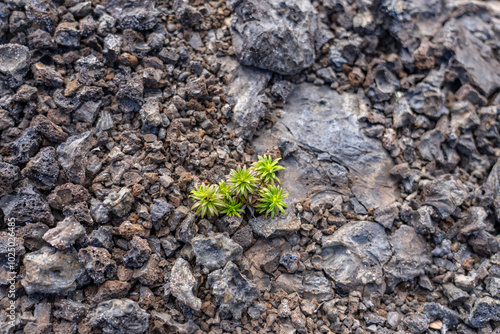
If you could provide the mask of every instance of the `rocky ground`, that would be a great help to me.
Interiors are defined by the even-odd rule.
[[[0,333],[50,334],[91,333],[125,334],[158,333],[200,334],[205,333],[500,333],[500,148],[500,3],[495,1],[419,0],[286,0],[174,0],[4,0],[0,7]],[[287,214],[271,219],[247,213],[243,218],[201,218],[190,210],[189,192],[198,182],[218,182],[234,167],[252,162],[262,152],[283,158],[282,185],[289,194]],[[17,237],[15,285],[10,278],[9,222],[14,222]],[[11,323],[9,307],[14,298],[16,319]]]

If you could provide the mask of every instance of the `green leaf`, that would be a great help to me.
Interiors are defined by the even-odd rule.
[[[283,190],[280,186],[274,185],[270,185],[264,188],[259,192],[260,197],[258,200],[256,207],[259,213],[265,213],[266,217],[269,215],[273,218],[275,214],[277,214],[280,212],[285,213],[285,209],[287,206],[283,201],[289,194],[283,194]]]
[[[280,158],[273,160],[271,156],[267,155],[258,156],[258,161],[253,163],[253,167],[256,171],[262,183],[266,184],[270,184],[274,185],[275,181],[279,183],[280,182],[276,175],[277,171],[285,169],[283,166],[278,165],[278,162],[282,159]]]
[[[220,193],[217,185],[210,185],[203,184],[199,185],[196,185],[194,190],[191,191],[191,195],[189,197],[194,199],[195,203],[192,208],[192,210],[196,209],[196,213],[200,213],[202,218],[206,215],[209,217],[211,217],[219,214],[219,210],[223,209],[225,206],[223,199],[225,197]]]
[[[232,170],[228,180],[228,183],[232,193],[237,196],[241,196],[246,199],[247,199],[249,195],[255,193],[257,190],[259,180],[256,175],[254,170],[251,168],[242,167],[238,166],[236,170]]]

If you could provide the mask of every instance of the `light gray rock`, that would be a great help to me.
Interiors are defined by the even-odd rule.
[[[467,197],[467,190],[464,184],[460,181],[450,177],[449,174],[438,178],[426,184],[423,189],[423,195],[425,203],[434,207],[443,218],[450,216],[455,211],[456,207],[462,204]]]
[[[361,114],[366,112],[366,100],[360,98],[356,95],[345,93],[341,95],[327,87],[319,87],[306,83],[295,86],[284,108],[284,114],[271,129],[262,133],[254,142],[256,153],[262,154],[267,148],[277,145],[283,152],[284,158],[280,163],[287,168],[279,173],[283,188],[291,195],[287,198],[290,202],[296,199],[310,198],[323,191],[333,191],[349,196],[353,195],[367,209],[388,205],[396,201],[398,197],[396,182],[389,173],[394,163],[380,141],[364,136],[361,123],[357,120]],[[322,161],[318,161],[317,155],[322,155]]]
[[[0,72],[12,81],[9,81],[17,85],[22,83],[22,80],[29,70],[29,66],[31,57],[29,50],[26,46],[15,44],[5,44],[0,46]]]
[[[149,324],[150,315],[145,310],[141,309],[137,303],[129,299],[113,299],[102,302],[93,310],[87,316],[86,320],[94,329],[101,329],[103,334],[142,334],[146,332]]]
[[[244,276],[240,272],[237,266],[233,262],[228,262],[224,268],[212,272],[208,277],[208,284],[211,288],[216,302],[219,306],[220,315],[223,320],[231,317],[235,320],[241,319],[243,311],[258,297],[259,293],[257,286]]]
[[[43,239],[49,243],[54,248],[62,250],[71,247],[79,239],[86,235],[84,227],[74,218],[70,216],[59,222],[56,227],[49,230],[44,234]]]
[[[58,160],[69,181],[76,184],[84,184],[86,180],[86,172],[87,160],[90,148],[90,144],[89,140],[91,136],[91,132],[85,132],[81,134],[69,137],[66,142],[63,143],[57,148]]]
[[[293,75],[312,65],[315,59],[315,37],[318,27],[317,12],[309,1],[294,0],[285,2],[277,0],[264,1],[260,0],[250,0],[246,1],[228,1],[229,6],[234,12],[231,22],[231,30],[235,55],[243,65],[256,67],[273,71],[285,75]]]
[[[39,189],[48,190],[54,188],[59,174],[59,166],[57,160],[56,151],[53,147],[49,146],[41,149],[35,157],[30,160],[22,171],[22,176],[29,178],[33,185]]]
[[[196,297],[195,293],[196,293],[198,287],[198,283],[195,277],[193,275],[189,263],[185,260],[179,257],[172,268],[170,280],[170,286],[172,294],[178,301],[196,311],[200,311],[202,303],[200,299]]]
[[[272,77],[270,72],[239,65],[237,61],[228,57],[223,59],[222,70],[227,74],[229,83],[225,89],[229,104],[232,106],[232,124],[237,134],[245,139],[252,139],[260,119],[266,114],[268,99],[263,91]]]
[[[253,230],[257,235],[267,238],[273,237],[282,236],[292,233],[299,230],[301,223],[299,218],[295,214],[291,213],[287,213],[286,215],[278,215],[273,218],[263,216],[259,216],[255,218],[250,218],[249,223]]]
[[[383,226],[388,229],[391,229],[395,220],[399,218],[399,213],[400,203],[396,202],[394,203],[393,203],[383,207],[379,207],[374,213],[374,220]]]
[[[347,293],[352,290],[358,290],[368,297],[376,299],[381,297],[385,291],[385,284],[383,274],[382,265],[386,264],[391,258],[392,253],[387,236],[383,227],[377,223],[369,222],[358,222],[345,225],[330,236],[323,237],[322,242],[322,267],[325,272],[335,283],[336,289],[340,289]]]
[[[178,322],[173,319],[171,314],[167,313],[160,313],[155,311],[151,311],[152,320],[156,323],[159,323],[167,332],[187,334],[193,334],[200,329],[198,325],[191,319],[187,319],[189,320],[183,324]]]
[[[155,2],[151,0],[147,0],[138,2],[133,0],[109,0],[106,4],[106,9],[118,22],[123,30],[127,29],[146,30],[152,29],[156,25],[159,12],[155,7]]]
[[[393,256],[390,260],[384,267],[385,274],[388,279],[388,288],[391,289],[398,283],[402,281],[409,281],[421,275],[425,274],[425,270],[431,265],[432,261],[430,250],[424,238],[416,233],[414,228],[403,224],[389,239],[390,244],[393,252]]]
[[[132,205],[134,202],[134,198],[132,192],[129,188],[124,187],[117,193],[113,192],[108,195],[102,204],[113,213],[120,217],[124,217],[131,209]]]
[[[196,263],[205,267],[211,271],[225,266],[228,261],[236,262],[241,258],[243,250],[241,246],[236,243],[225,234],[218,233],[213,235],[205,237],[196,237],[191,240],[191,244],[196,257]]]
[[[89,279],[86,275],[85,270],[78,261],[76,251],[71,248],[64,251],[60,251],[50,247],[45,247],[37,251],[25,255],[24,262],[26,273],[21,283],[28,294],[40,293],[45,294],[50,294],[65,295],[75,290]]]

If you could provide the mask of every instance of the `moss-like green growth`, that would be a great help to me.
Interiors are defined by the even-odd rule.
[[[269,156],[264,155],[258,157],[258,161],[253,163],[253,166],[249,168],[240,166],[236,169],[231,171],[227,181],[222,181],[217,185],[196,185],[190,196],[196,201],[192,208],[203,217],[206,215],[209,217],[217,215],[221,213],[230,216],[240,216],[245,210],[245,208],[256,208],[258,212],[273,217],[280,212],[284,213],[287,206],[283,201],[288,195],[284,193],[280,186],[275,184],[279,182],[276,172],[285,168],[277,164],[280,159],[273,159]]]

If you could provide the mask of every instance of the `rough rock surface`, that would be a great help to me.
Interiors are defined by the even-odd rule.
[[[198,283],[195,277],[193,275],[189,263],[185,260],[179,257],[172,268],[170,282],[170,287],[172,291],[172,295],[177,298],[180,302],[196,311],[200,310],[202,303],[200,299],[195,296],[195,291],[196,293]]]
[[[285,75],[294,75],[313,64],[315,56],[315,36],[317,29],[317,13],[313,6],[307,1],[296,0],[285,2],[274,0],[268,1],[252,0],[247,2],[233,1],[229,2],[231,9],[235,12],[231,21],[231,30],[235,55],[242,64],[269,70]]]
[[[62,250],[71,247],[79,239],[85,236],[85,230],[81,224],[73,217],[69,217],[58,223],[56,227],[49,230],[44,234],[43,239],[49,243],[54,248]]]
[[[102,302],[87,316],[87,321],[92,327],[101,329],[102,333],[111,334],[111,333],[122,334],[128,333],[133,334],[141,334],[146,332],[150,315],[145,311],[135,302],[129,299],[113,299]]]
[[[260,236],[267,238],[272,237],[281,236],[289,234],[299,230],[301,224],[299,218],[292,214],[288,214],[286,215],[278,215],[273,218],[266,218],[262,216],[250,219],[249,223],[255,233]]]
[[[27,254],[24,258],[24,265],[26,269],[26,273],[21,283],[28,294],[40,293],[47,294],[65,295],[75,290],[86,281],[86,275],[85,270],[78,261],[76,253],[74,249],[60,251],[49,247],[45,247],[37,251]]]
[[[225,266],[228,261],[235,262],[241,258],[242,254],[242,247],[229,238],[226,234],[217,234],[207,237],[196,237],[191,240],[191,244],[196,257],[196,263],[203,266],[211,271]]]

